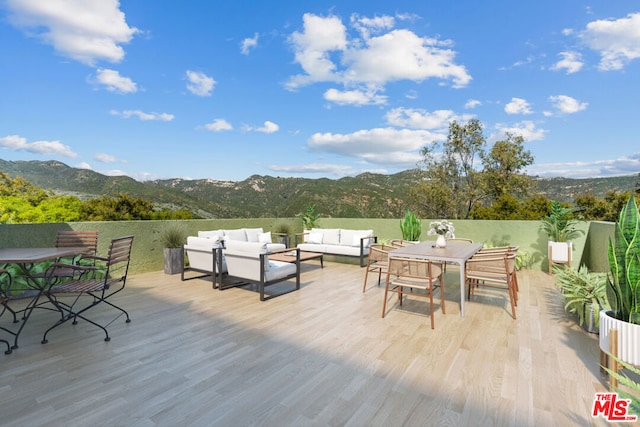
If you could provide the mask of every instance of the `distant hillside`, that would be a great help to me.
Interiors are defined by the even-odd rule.
[[[633,175],[602,178],[591,178],[579,179],[563,178],[559,177],[555,178],[537,178],[538,191],[550,199],[566,202],[572,202],[577,195],[586,194],[591,193],[597,197],[602,198],[610,191],[622,192],[635,190],[640,185],[640,178],[637,174]]]
[[[90,170],[73,168],[56,161],[5,161],[0,159],[0,170],[12,177],[20,176],[34,184],[58,193],[71,194],[84,198],[121,193],[148,198],[160,206],[175,209],[189,209],[201,218],[293,217],[298,215],[310,204],[315,205],[318,213],[325,217],[400,218],[407,208],[405,203],[409,189],[418,183],[417,170],[409,170],[391,175],[365,173],[354,177],[347,177],[335,180],[327,179],[286,178],[254,175],[244,181],[221,181],[209,179],[196,180],[172,179],[141,182],[125,176],[106,176]],[[602,198],[609,190],[630,191],[635,189],[640,179],[637,175],[606,178],[575,179],[561,178],[537,178],[538,190],[550,199],[562,201],[572,201],[577,194],[591,193]]]

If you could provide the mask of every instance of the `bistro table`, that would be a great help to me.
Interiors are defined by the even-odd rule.
[[[482,248],[482,244],[455,242],[448,242],[445,248],[437,248],[434,241],[426,241],[414,245],[410,245],[395,249],[389,253],[389,256],[410,258],[425,259],[433,261],[452,262],[460,265],[460,315],[464,318],[465,284],[465,262],[469,259]]]
[[[31,270],[35,264],[64,257],[73,256],[85,252],[87,248],[79,247],[62,248],[50,247],[45,248],[0,248],[0,265],[9,264],[15,264],[21,269],[25,276],[27,288],[25,291],[34,291],[32,299],[25,308],[19,311],[23,313],[22,322],[17,332],[14,333],[9,331],[15,337],[13,349],[17,348],[19,335],[26,324],[33,310],[36,306],[45,289],[44,277],[35,277],[31,274]]]

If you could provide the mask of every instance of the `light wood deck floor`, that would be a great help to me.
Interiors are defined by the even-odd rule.
[[[487,291],[467,304],[465,319],[459,316],[458,268],[450,267],[446,275],[446,316],[436,307],[435,330],[430,329],[425,300],[411,301],[398,308],[395,295],[386,318],[381,318],[383,291],[371,276],[366,294],[361,291],[365,270],[353,265],[325,262],[324,270],[315,262],[304,263],[301,290],[261,303],[255,290],[240,288],[216,291],[204,279],[181,282],[179,277],[156,272],[131,276],[127,287],[116,300],[131,313],[133,321],[126,325],[121,317],[109,327],[113,340],[104,343],[102,332],[85,322],[64,325],[50,334],[48,345],[39,344],[43,330],[57,319],[53,312],[36,311],[21,338],[21,346],[10,355],[0,355],[0,424],[6,426],[62,425],[175,426],[179,425],[354,426],[486,425],[533,426],[608,425],[603,420],[590,417],[595,392],[607,390],[598,368],[598,338],[583,331],[563,311],[561,298],[548,275],[534,270],[519,273],[520,297],[517,320],[511,319],[506,292]]]

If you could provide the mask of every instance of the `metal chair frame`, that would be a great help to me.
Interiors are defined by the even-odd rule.
[[[76,325],[78,317],[102,329],[105,334],[105,341],[111,341],[107,328],[114,321],[122,315],[126,315],[126,324],[131,321],[128,312],[107,299],[123,290],[125,286],[129,267],[131,251],[134,236],[124,236],[112,239],[103,269],[93,266],[87,266],[59,263],[55,263],[47,270],[45,294],[54,306],[61,314],[61,318],[44,333],[42,343],[48,343],[47,336],[50,331],[70,320]],[[104,303],[120,311],[119,315],[104,326],[88,318],[84,313],[101,303]],[[69,278],[57,276],[55,272],[60,269],[72,269],[77,272],[73,277]],[[93,299],[89,304],[78,310],[74,308],[83,296],[89,296]],[[63,295],[75,295],[74,299],[69,303],[63,302],[59,297]],[[98,272],[103,272],[104,277],[96,277]]]

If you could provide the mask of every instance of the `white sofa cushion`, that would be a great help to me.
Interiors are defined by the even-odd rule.
[[[312,232],[308,234],[306,239],[306,243],[311,244],[322,244],[323,242],[323,233],[319,232]]]
[[[311,233],[322,233],[323,235],[322,243],[330,245],[340,245],[340,229],[315,229],[315,228],[311,230]]]
[[[244,228],[243,230],[245,231],[246,235],[246,241],[251,242],[260,242],[259,237],[260,235],[264,233],[263,228]],[[240,239],[236,239],[234,240],[238,240]],[[271,241],[267,242],[270,243]]]
[[[220,242],[216,239],[203,237],[189,236],[187,239],[187,243],[184,247],[188,258],[190,267],[198,270],[212,272],[215,264],[217,271],[217,267],[213,258],[213,249],[217,249],[221,248]],[[226,262],[223,256],[222,265],[222,272],[226,272],[227,270]]]
[[[224,236],[224,231],[222,230],[215,230],[211,231],[198,231],[198,237],[202,237],[214,239],[218,240],[222,240]]]
[[[373,236],[373,230],[362,230],[340,229],[340,245],[345,246],[360,246],[360,241],[362,237],[366,237]],[[364,247],[366,248],[370,246],[371,239],[365,239],[364,242]]]
[[[258,235],[258,242],[261,243],[268,243],[266,244],[272,243],[272,239],[271,232],[265,232],[267,233],[262,233]]]
[[[242,241],[247,242],[247,235],[245,229],[239,229],[235,230],[224,230],[224,235],[225,241],[233,240],[234,241]]]

